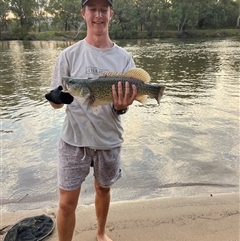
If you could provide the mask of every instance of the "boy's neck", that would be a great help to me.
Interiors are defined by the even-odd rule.
[[[113,45],[113,43],[109,37],[110,36],[104,36],[90,35],[92,36],[87,35],[85,39],[86,39],[87,42],[95,47],[104,49],[109,48],[111,48]]]

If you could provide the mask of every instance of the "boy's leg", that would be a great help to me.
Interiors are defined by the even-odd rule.
[[[58,174],[58,181],[60,193],[59,205],[57,219],[58,232],[59,236],[59,241],[71,241],[75,225],[75,212],[78,202],[82,182],[84,181],[90,170],[91,158],[86,153],[86,149],[69,145],[62,140],[60,140],[59,145],[59,151]],[[84,161],[80,160],[84,157]]]
[[[105,232],[107,217],[109,208],[110,200],[110,188],[102,188],[95,179],[94,181],[96,193],[95,200],[95,207],[98,225],[97,232],[97,240],[100,241],[112,241],[106,234],[106,230]]]
[[[117,147],[110,150],[99,150],[95,153],[95,157],[93,160],[94,173],[95,179],[94,181],[96,193],[95,200],[95,206],[98,225],[97,232],[97,241],[112,241],[106,234],[106,226],[107,218],[110,202],[110,186],[116,182],[121,176],[120,163],[120,157],[121,147]]]
[[[78,190],[71,191],[67,191],[60,189],[60,198],[58,210],[57,219],[57,225],[58,231],[59,241],[71,241],[73,236],[73,233],[75,225],[75,212],[78,202],[78,200],[80,192],[80,188],[76,189]]]

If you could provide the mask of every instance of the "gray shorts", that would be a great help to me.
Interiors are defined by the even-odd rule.
[[[79,188],[89,173],[90,171],[90,167],[93,166],[94,176],[100,186],[104,188],[108,188],[118,180],[121,176],[120,161],[120,157],[121,147],[117,147],[109,150],[96,150],[85,147],[80,147],[72,146],[66,143],[61,139],[59,143],[59,152],[58,175],[58,180],[59,188],[70,191]]]

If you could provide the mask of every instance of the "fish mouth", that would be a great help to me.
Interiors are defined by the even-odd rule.
[[[69,85],[67,84],[66,83],[63,87],[64,92],[68,92],[69,90]]]
[[[69,86],[68,81],[69,81],[68,77],[62,77],[62,80],[63,92],[65,92],[69,90]]]
[[[62,83],[63,89],[63,91],[67,91],[69,88],[69,87],[67,83]]]

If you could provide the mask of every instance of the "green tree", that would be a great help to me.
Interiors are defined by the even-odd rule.
[[[21,38],[23,38],[27,35],[34,23],[34,10],[36,9],[37,5],[38,4],[34,1],[36,0],[10,0],[10,9],[15,16],[18,21],[18,25],[16,29],[15,30],[16,33],[20,35]]]
[[[46,9],[47,11],[53,15],[53,24],[57,30],[65,30],[63,31],[77,30],[81,21],[80,10],[81,9],[80,2],[79,0],[71,0],[73,1],[65,0],[49,0],[49,5]]]
[[[149,15],[148,6],[150,6],[150,4],[149,4],[144,0],[138,0],[136,1],[137,13],[139,17],[140,30],[143,31],[145,28],[147,24],[144,23],[149,19]]]
[[[1,36],[1,32],[5,30],[7,30],[7,18],[9,11],[9,1],[4,0],[0,0],[0,34]]]
[[[223,27],[224,23],[225,21],[226,23],[227,18],[226,11],[227,13],[226,9],[227,5],[227,1],[221,0],[219,0],[215,5],[214,14],[215,12],[215,17],[214,21],[215,19],[214,26],[215,28],[219,28]]]
[[[172,17],[173,25],[177,27],[180,34],[181,33],[188,27],[191,28],[195,28],[198,22],[199,18],[200,0],[172,0]]]
[[[237,25],[235,26],[240,27],[240,0],[236,1],[238,2],[238,11],[237,24]]]
[[[160,2],[162,2],[160,6],[159,13],[159,22],[160,20],[159,24],[160,28],[159,31],[161,32],[161,36],[170,24],[172,20],[171,17],[171,5],[172,7],[171,3],[167,0],[163,0]]]
[[[210,0],[206,1],[201,2],[201,8],[199,20],[199,28],[214,28],[233,27],[236,23],[236,19],[238,15],[238,11],[237,2],[232,0],[217,0],[219,1],[214,0]]]
[[[136,0],[138,14],[139,18],[140,28],[141,31],[146,30],[149,37],[152,37],[154,32],[156,31],[161,32],[159,31],[164,31],[168,25],[170,21],[170,9],[171,5],[169,1],[165,0],[158,0],[160,1],[151,0],[145,1],[147,0],[138,0],[137,2]]]
[[[15,18],[8,20],[9,26],[10,26],[9,30],[11,29],[18,37],[23,38],[28,35],[28,32],[34,29],[38,29],[39,32],[41,29],[41,22],[46,21],[45,10],[44,10],[47,5],[48,0],[12,0],[8,1],[4,0],[0,0],[1,22],[2,24],[3,22],[6,27],[6,14],[10,12],[15,16]]]
[[[225,15],[226,17],[224,22],[223,20],[221,27],[235,27],[236,25],[236,20],[240,14],[240,2],[239,0],[237,1],[227,0],[229,1],[224,1],[222,4],[223,9],[224,8]]]
[[[199,11],[198,18],[198,22],[197,27],[201,29],[208,27],[211,25],[211,22],[214,22],[215,14],[214,15],[215,4],[215,0],[202,0],[201,2],[200,0]]]
[[[137,14],[136,7],[133,0],[117,0],[119,1],[114,1],[114,14],[110,27],[110,32],[113,38],[114,37],[119,37],[128,38],[137,31],[138,22],[138,18]]]
[[[34,26],[36,31],[41,32],[43,28],[44,29],[47,30],[48,28],[48,18],[47,14],[45,10],[47,8],[48,4],[48,0],[35,0],[37,4],[36,3],[36,8],[34,10]],[[45,28],[43,27],[44,25],[46,26]]]

